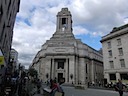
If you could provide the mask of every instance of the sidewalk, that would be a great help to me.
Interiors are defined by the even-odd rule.
[[[109,90],[113,91],[115,89],[113,88],[108,88],[101,86],[89,86],[89,88],[96,89]]]
[[[32,95],[35,96],[44,96],[41,94],[34,94],[36,95]]]

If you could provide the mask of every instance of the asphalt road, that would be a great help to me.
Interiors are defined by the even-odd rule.
[[[118,92],[109,90],[95,89],[91,89],[89,88],[85,90],[77,89],[76,89],[72,87],[63,86],[64,92],[65,92],[65,96],[119,96]],[[123,96],[128,96],[128,92],[127,94],[125,91]]]

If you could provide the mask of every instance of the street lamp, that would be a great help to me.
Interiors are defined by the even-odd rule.
[[[48,80],[49,75],[50,74],[46,73],[46,77]]]
[[[71,81],[73,78],[73,74],[70,74]],[[73,85],[73,80],[72,83]]]

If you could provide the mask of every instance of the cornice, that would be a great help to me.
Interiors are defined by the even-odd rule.
[[[123,35],[128,34],[128,30],[124,30],[126,31],[121,31],[116,33],[116,34],[111,33],[103,37],[101,41],[100,40],[101,43],[108,40],[118,37]],[[114,33],[115,33],[115,32],[114,31]],[[107,36],[108,36],[108,37],[107,38]]]

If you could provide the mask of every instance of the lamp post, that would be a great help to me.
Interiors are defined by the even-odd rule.
[[[46,77],[48,80],[49,75],[50,74],[46,73]]]
[[[73,78],[73,74],[70,74],[71,81]],[[72,83],[73,85],[73,80]]]

